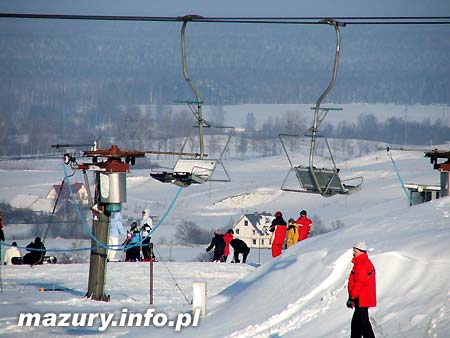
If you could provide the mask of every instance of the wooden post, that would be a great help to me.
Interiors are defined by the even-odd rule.
[[[109,297],[105,293],[106,266],[107,258],[107,248],[101,247],[93,238],[91,241],[91,249],[89,275],[88,290],[86,294],[86,297],[99,301],[109,301]],[[102,213],[97,214],[98,219],[93,221],[93,226],[92,228],[93,236],[106,246],[108,244],[109,226],[109,217]]]

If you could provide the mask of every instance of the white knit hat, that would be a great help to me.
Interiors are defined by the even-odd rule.
[[[367,251],[367,246],[365,241],[363,240],[358,242],[353,245],[353,248],[355,248],[361,251]]]

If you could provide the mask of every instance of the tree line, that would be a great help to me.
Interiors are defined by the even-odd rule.
[[[64,117],[54,108],[45,109],[38,107],[32,108],[32,113],[8,117],[1,122],[2,126],[0,156],[18,156],[47,154],[54,150],[50,149],[50,144],[89,144],[99,138],[101,145],[117,144],[123,149],[149,150],[165,152],[179,152],[185,142],[184,152],[199,152],[198,128],[194,128],[195,120],[190,111],[184,109],[174,110],[172,106],[154,105],[150,106],[135,105],[106,110],[108,114],[73,113]],[[427,145],[444,143],[449,141],[450,130],[449,121],[439,119],[433,122],[428,119],[421,121],[409,121],[402,117],[393,117],[380,122],[374,114],[360,114],[355,122],[343,121],[336,125],[324,124],[320,131],[322,135],[335,139],[356,139],[395,144]],[[248,113],[243,128],[235,132],[225,153],[225,158],[243,159],[277,155],[283,152],[278,134],[294,134],[302,136],[308,133],[309,119],[303,113],[296,111],[288,111],[283,114],[268,117],[266,120],[258,123],[253,113]],[[206,128],[205,133],[206,152],[213,158],[220,156],[230,131],[218,128]],[[358,149],[354,149],[355,145],[336,142],[334,146],[339,147],[344,159],[353,156],[359,156],[375,149],[374,145],[360,144]],[[207,117],[212,126],[222,126],[226,120],[226,113],[220,105],[212,112],[208,112]],[[155,159],[172,158],[174,156],[161,155]],[[105,101],[104,106],[109,106]]]

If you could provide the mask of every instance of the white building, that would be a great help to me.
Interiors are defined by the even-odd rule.
[[[269,228],[274,217],[269,213],[264,212],[260,213],[256,212],[252,214],[245,214],[240,218],[238,222],[234,224],[233,228],[234,232],[234,237],[243,240],[251,248],[270,248],[271,246],[269,242],[271,235]]]
[[[61,185],[53,185],[46,197],[47,199],[56,200],[59,193],[60,202],[65,201],[71,201],[70,190],[67,184],[64,184],[61,191]],[[77,202],[83,205],[88,205],[89,203],[88,197],[88,193],[87,189],[84,184],[80,183],[71,183],[71,189],[74,195]]]

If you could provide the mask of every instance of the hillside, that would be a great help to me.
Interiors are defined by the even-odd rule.
[[[447,268],[450,258],[448,223],[449,197],[409,208],[390,162],[383,151],[341,164],[342,174],[362,174],[365,179],[362,190],[352,195],[327,198],[278,191],[280,180],[287,170],[278,157],[232,163],[236,179],[232,184],[192,187],[184,190],[173,211],[155,235],[155,239],[174,228],[174,219],[187,215],[201,224],[216,225],[218,219],[227,219],[246,210],[282,210],[287,217],[296,215],[300,209],[307,209],[311,215],[318,215],[325,225],[339,218],[345,226],[341,229],[308,239],[285,252],[274,260],[266,255],[260,268],[243,265],[203,263],[157,263],[157,309],[172,315],[189,310],[190,306],[174,285],[178,280],[187,298],[191,297],[190,284],[196,281],[206,281],[208,285],[208,316],[195,328],[184,328],[179,337],[342,337],[348,337],[352,312],[345,308],[347,276],[350,270],[351,248],[353,243],[364,238],[371,249],[369,254],[377,268],[378,306],[370,311],[377,337],[447,337],[450,327],[449,273]],[[81,298],[86,287],[88,264],[29,267],[2,267],[3,285],[2,301],[5,305],[0,312],[5,330],[3,336],[12,337],[29,332],[29,328],[15,327],[16,314],[21,311],[88,312],[107,311],[118,314],[124,307],[134,311],[144,311],[148,303],[148,271],[145,266],[131,263],[118,263],[109,265],[107,287],[112,296],[111,302],[99,304]],[[134,172],[126,210],[137,210],[140,205],[151,205],[154,210],[164,210],[177,188],[150,181],[144,172]],[[0,191],[3,199],[14,183],[16,191],[41,191],[60,170],[49,172],[2,171]],[[394,153],[398,166],[405,181],[420,183],[437,183],[438,175],[420,153]],[[176,336],[172,328],[114,327],[100,334],[105,337],[146,337],[150,333],[157,337]],[[32,328],[35,338],[47,337],[50,332],[64,338],[75,334],[88,337],[98,335],[98,324],[91,327]],[[35,290],[42,286],[67,288],[64,292],[39,293]],[[230,198],[244,194],[251,197],[245,200]],[[257,260],[257,252],[251,251],[250,262]],[[173,280],[166,268],[175,276]]]

